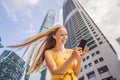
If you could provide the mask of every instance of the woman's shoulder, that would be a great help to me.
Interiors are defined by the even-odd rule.
[[[45,53],[51,53],[52,49],[48,49],[50,50],[45,50]]]
[[[53,53],[51,49],[49,50],[45,50],[44,53],[45,56],[50,56],[48,57],[53,56]]]

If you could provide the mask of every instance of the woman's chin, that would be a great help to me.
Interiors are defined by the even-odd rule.
[[[62,42],[62,43],[64,46],[66,42]]]

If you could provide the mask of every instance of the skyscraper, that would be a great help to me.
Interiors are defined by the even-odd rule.
[[[24,67],[25,61],[20,58],[15,52],[6,50],[0,55],[0,80],[21,80],[22,74],[24,70]],[[29,75],[27,74],[25,74],[25,79],[23,80],[29,80]]]
[[[39,31],[39,33],[44,31],[50,28],[54,25],[55,14],[54,10],[50,9],[47,13],[41,27]],[[41,79],[39,80],[46,80],[46,77],[47,69],[46,69],[42,71],[41,74]]]
[[[45,31],[46,30],[52,27],[54,23],[55,18],[55,14],[54,10],[50,9],[47,13],[44,19],[40,29],[39,32]]]
[[[66,43],[66,47],[71,48],[73,48],[77,46],[80,40],[84,38],[85,39],[87,40],[87,46],[89,47],[89,51],[83,59],[82,70],[79,76],[78,75],[79,80],[106,80],[115,79],[120,80],[120,73],[119,75],[120,67],[120,61],[118,59],[117,54],[109,42],[104,35],[85,10],[81,5],[79,1],[77,0],[65,0],[63,4],[63,24],[66,28],[68,32],[68,42]]]

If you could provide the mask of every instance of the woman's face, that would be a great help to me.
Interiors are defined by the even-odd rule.
[[[65,28],[62,28],[58,29],[58,30],[54,36],[53,34],[53,38],[57,41],[56,42],[60,44],[65,44],[67,40],[68,36],[67,35],[67,30]]]

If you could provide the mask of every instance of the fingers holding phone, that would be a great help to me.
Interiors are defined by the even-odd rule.
[[[79,56],[82,56],[83,54],[82,48],[80,47],[76,47],[78,48],[78,52]]]
[[[82,48],[81,47],[77,47],[75,48],[74,48],[73,52],[72,57],[76,58],[75,59],[80,57],[80,52],[82,55]]]
[[[87,41],[85,39],[81,39],[79,44],[78,47],[75,48],[73,52],[73,56],[77,58],[84,57],[85,55],[88,51],[89,50],[87,46]]]
[[[88,49],[87,44],[84,49],[82,57],[83,56],[84,57],[89,50],[89,47]]]
[[[80,43],[79,43],[78,47],[81,47],[82,48],[82,52],[80,52],[80,54],[83,58],[85,55],[88,51],[89,50],[87,46],[87,41],[85,39],[81,39]]]

